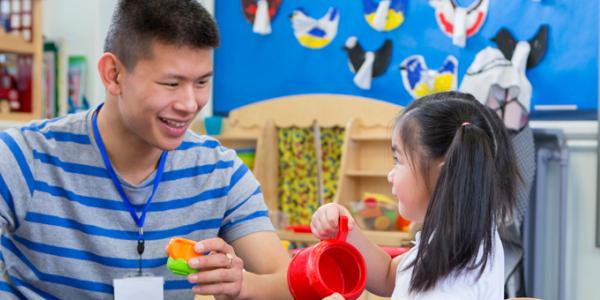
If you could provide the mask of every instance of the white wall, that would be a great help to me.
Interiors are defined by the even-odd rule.
[[[44,0],[42,5],[43,33],[46,38],[60,43],[61,60],[60,89],[60,101],[66,101],[66,78],[67,60],[69,55],[84,55],[88,60],[87,81],[87,96],[92,105],[105,99],[105,91],[97,73],[97,61],[103,52],[104,40],[109,27],[112,14],[118,0]],[[214,0],[199,0],[210,12],[214,12]],[[212,98],[203,110],[201,116],[212,114]],[[61,105],[62,108],[66,109],[66,105]]]
[[[42,5],[43,33],[46,39],[58,42],[61,61],[60,88],[59,92],[61,101],[66,101],[66,80],[67,60],[69,55],[82,55],[87,57],[87,96],[91,103],[97,103],[104,100],[105,94],[102,84],[97,74],[96,65],[98,58],[103,54],[104,39],[109,25],[112,12],[118,0],[44,0]],[[65,108],[66,104],[60,107]]]

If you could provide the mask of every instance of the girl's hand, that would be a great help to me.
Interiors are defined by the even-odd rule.
[[[318,238],[322,240],[331,239],[336,237],[338,230],[339,224],[338,224],[340,216],[348,216],[348,231],[350,232],[355,226],[355,222],[350,213],[346,208],[336,203],[330,203],[320,207],[314,214],[310,224],[312,233]]]
[[[327,297],[322,299],[323,300],[344,300],[343,296],[339,295],[341,294],[335,293]]]

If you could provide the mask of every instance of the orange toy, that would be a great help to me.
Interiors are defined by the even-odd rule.
[[[187,276],[189,274],[198,272],[198,270],[191,268],[187,263],[190,259],[194,257],[200,256],[203,254],[199,254],[194,251],[194,246],[196,242],[188,239],[180,238],[172,238],[169,242],[167,248],[167,252],[169,256],[167,263],[167,268],[173,273],[177,275]]]

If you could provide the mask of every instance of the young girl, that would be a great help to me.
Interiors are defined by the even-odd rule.
[[[497,230],[498,224],[509,217],[515,202],[515,186],[519,177],[509,136],[498,117],[469,94],[448,92],[427,96],[415,101],[405,109],[396,122],[392,139],[392,149],[395,163],[388,175],[388,180],[392,185],[392,194],[397,198],[400,214],[411,221],[423,224],[422,231],[416,235],[416,245],[406,253],[393,259],[377,246],[369,241],[355,224],[346,208],[334,203],[322,206],[314,214],[311,223],[312,232],[321,239],[334,238],[338,228],[338,217],[345,214],[350,220],[350,232],[347,240],[356,247],[365,258],[368,270],[367,289],[373,293],[399,299],[503,299],[504,271],[503,249]],[[335,294],[331,299],[339,299]]]

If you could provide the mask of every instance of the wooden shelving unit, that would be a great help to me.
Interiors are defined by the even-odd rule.
[[[374,192],[391,196],[391,188],[387,180],[387,175],[393,163],[390,140],[393,121],[403,107],[372,99],[343,95],[316,94],[292,96],[263,101],[236,109],[223,121],[221,135],[215,137],[225,146],[232,148],[256,148],[256,155],[253,172],[261,184],[266,203],[270,210],[274,211],[278,210],[278,192],[277,188],[279,155],[277,141],[277,128],[296,127],[311,128],[316,121],[321,127],[332,127],[336,126],[345,128],[345,136],[342,148],[342,160],[339,172],[340,179],[335,201],[350,208],[352,202],[361,200],[364,192]],[[409,238],[408,232],[366,231],[368,238],[379,245],[392,246],[406,245]],[[297,233],[281,230],[278,232],[281,238],[293,241],[312,243],[317,241],[310,233]],[[202,132],[202,125],[196,127]]]
[[[387,172],[383,171],[370,171],[354,170],[350,170],[346,172],[347,177],[348,176],[355,177],[387,177]]]
[[[43,47],[41,9],[42,4],[40,0],[32,0],[32,20],[33,24],[31,42],[26,41],[22,36],[16,36],[6,32],[0,27],[0,53],[10,53],[32,55],[32,106],[32,111],[27,113],[19,112],[6,112],[0,111],[0,121],[20,123],[29,121],[41,118],[42,100],[42,67]]]
[[[343,95],[316,94],[318,95],[299,95],[267,100],[236,109],[223,121],[221,135],[215,137],[225,146],[232,148],[256,148],[256,155],[253,172],[261,184],[264,197],[269,210],[278,211],[278,175],[279,157],[277,137],[277,128],[297,127],[310,128],[316,123],[321,127],[343,127],[345,131],[338,185],[335,201],[349,208],[354,201],[361,200],[364,192],[375,192],[391,196],[391,187],[387,180],[387,175],[393,163],[390,140],[393,121],[402,108],[396,105],[372,99]],[[382,246],[409,246],[411,238],[407,232],[387,231],[368,231],[364,233],[373,242]],[[284,230],[276,231],[281,239],[310,244],[319,242],[311,233],[300,233]],[[359,299],[384,299],[365,292]],[[201,123],[196,129],[203,132]],[[275,224],[280,220],[273,220]]]

